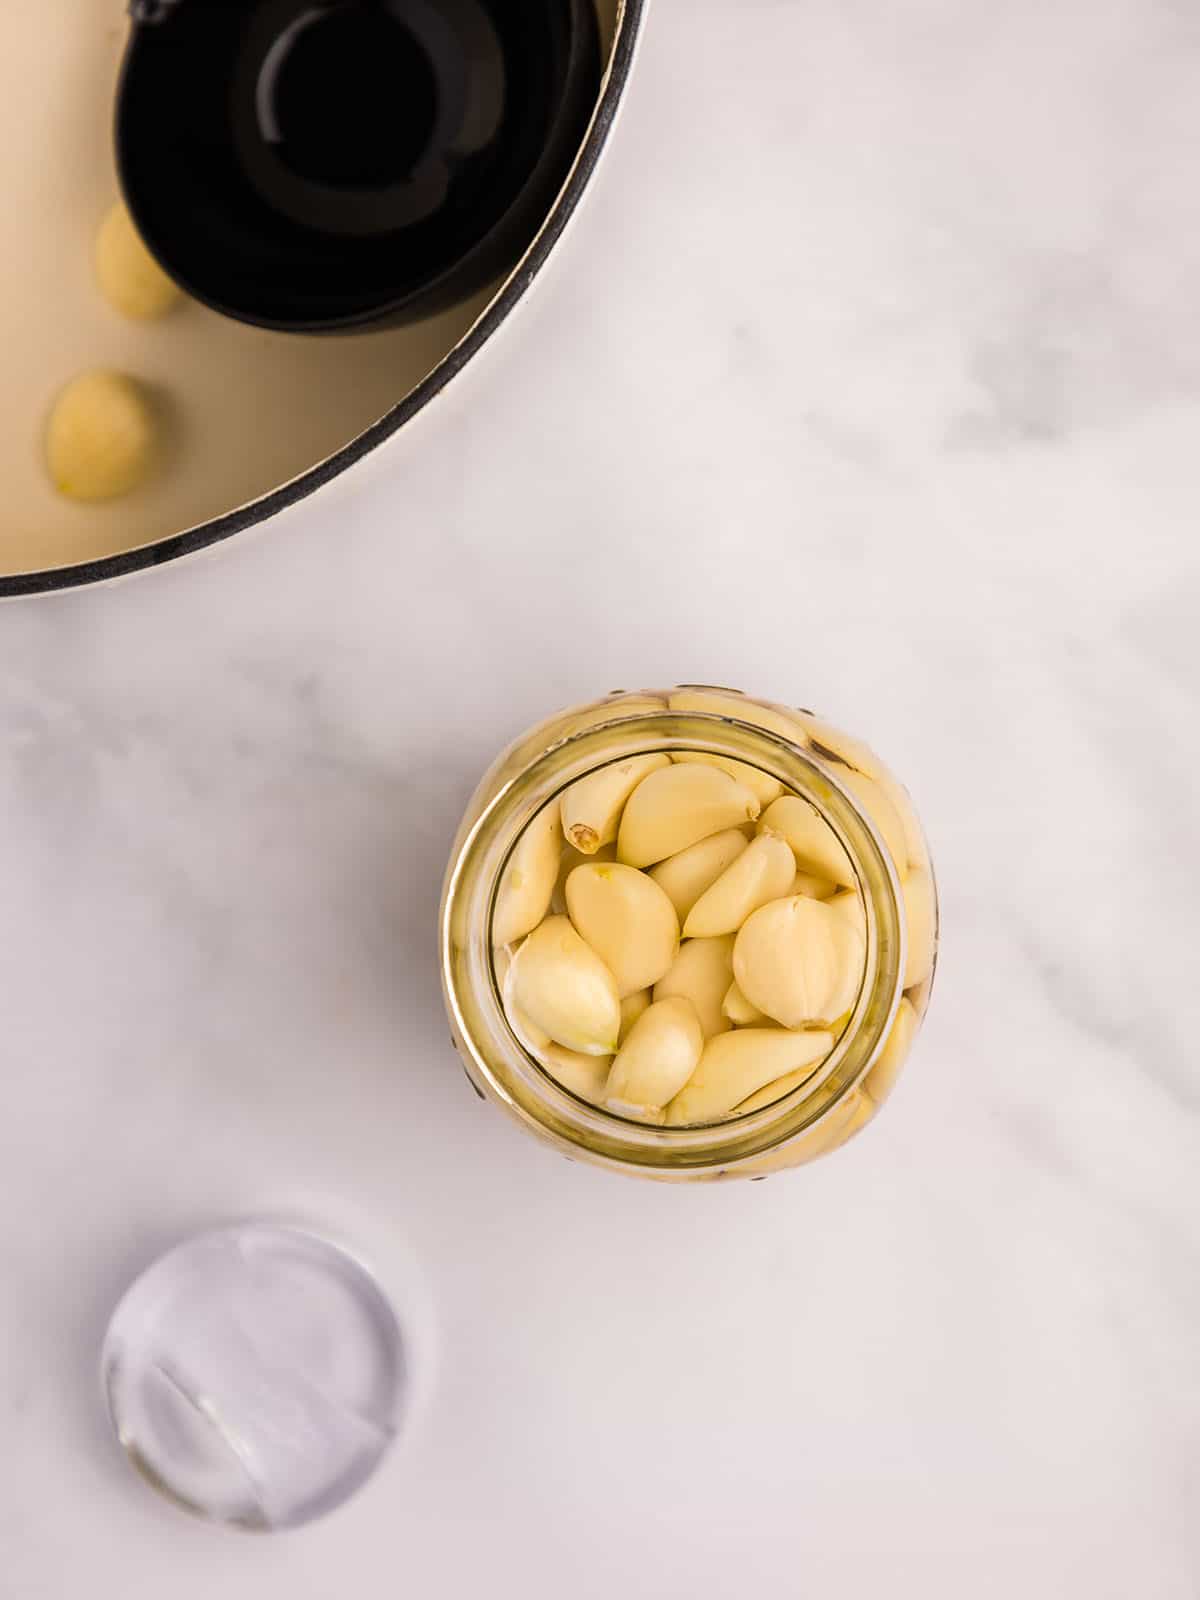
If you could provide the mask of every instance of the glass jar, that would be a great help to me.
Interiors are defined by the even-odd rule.
[[[454,1040],[477,1094],[498,1104],[530,1132],[569,1156],[644,1177],[676,1181],[764,1175],[829,1154],[861,1131],[893,1090],[928,1004],[936,956],[936,894],[926,842],[907,793],[869,748],[808,712],[754,699],[734,690],[687,685],[673,691],[621,692],[550,718],[514,742],[487,771],[471,801],[455,841],[445,883],[440,924],[442,976]],[[515,947],[492,945],[501,887],[514,881],[513,855],[540,819],[556,829],[563,793],[598,770],[648,756],[701,761],[747,778],[764,801],[781,792],[806,800],[846,852],[861,905],[862,965],[855,1000],[838,1022],[832,1049],[808,1074],[789,1074],[715,1120],[665,1126],[585,1099],[568,1072],[553,1077],[525,1032],[519,1037],[505,1003],[503,979]],[[561,913],[566,867],[585,860],[556,835],[565,853],[549,914]],[[741,824],[748,838],[763,826],[751,820]],[[822,886],[814,882],[803,892],[821,896]]]

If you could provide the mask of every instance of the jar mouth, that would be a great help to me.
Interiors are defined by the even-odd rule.
[[[758,725],[716,712],[667,711],[622,717],[562,738],[501,788],[476,821],[458,853],[447,884],[441,928],[443,982],[458,1044],[492,1092],[531,1131],[621,1168],[721,1170],[759,1157],[807,1132],[845,1100],[871,1068],[888,1035],[899,1004],[906,952],[906,933],[899,880],[882,837],[851,792],[833,775],[843,762],[832,752],[811,753],[799,728],[794,742]],[[577,780],[611,763],[642,755],[686,751],[715,755],[752,765],[813,805],[850,857],[866,914],[866,956],[855,1002],[831,1049],[802,1082],[766,1106],[703,1123],[659,1126],[586,1102],[554,1079],[515,1035],[505,1009],[490,942],[497,895],[503,870],[531,821]]]

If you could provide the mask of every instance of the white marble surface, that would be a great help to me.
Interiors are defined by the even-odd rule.
[[[634,93],[599,186],[541,291],[459,387],[363,471],[272,526],[205,559],[115,588],[0,610],[3,1022],[0,1592],[14,1600],[521,1596],[962,1600],[1190,1600],[1199,1593],[1197,905],[1200,901],[1200,545],[1197,541],[1200,27],[1187,0],[658,0]],[[551,707],[616,686],[678,679],[730,682],[818,706],[875,741],[913,785],[933,836],[944,894],[944,962],[928,1026],[903,1088],[876,1127],[837,1159],[763,1185],[679,1191],[619,1181],[542,1152],[473,1098],[446,1043],[432,941],[439,874],[460,803],[498,742]],[[362,1498],[323,1525],[272,1541],[213,1532],[154,1502],[107,1442],[93,1370],[103,1315],[135,1265],[197,1223],[265,1208],[328,1217],[398,1282],[413,1251],[437,1311],[441,1375],[421,1425]]]

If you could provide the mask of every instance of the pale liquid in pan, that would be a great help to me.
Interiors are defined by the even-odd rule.
[[[242,326],[188,301],[160,320],[144,324],[127,320],[107,305],[95,281],[93,254],[97,230],[117,194],[111,138],[113,96],[128,29],[125,0],[3,0],[5,48],[0,57],[0,156],[9,245],[0,256],[4,359],[0,367],[0,576],[92,560],[154,542],[243,505],[302,473],[343,446],[399,402],[464,337],[494,291],[410,327],[336,339],[281,335]],[[62,499],[50,485],[43,458],[44,423],[59,389],[79,372],[98,367],[123,371],[151,386],[163,403],[171,435],[165,461],[150,482],[126,498],[91,506]],[[599,0],[603,38],[610,45],[618,0]]]

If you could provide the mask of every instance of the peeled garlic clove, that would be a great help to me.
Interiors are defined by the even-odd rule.
[[[689,940],[682,945],[670,970],[654,989],[655,1002],[677,995],[688,999],[696,1011],[706,1038],[725,1032],[732,1026],[722,1010],[723,1000],[733,979],[732,960],[735,936],[730,935],[717,938]]]
[[[653,1004],[635,1024],[613,1063],[604,1096],[610,1109],[626,1113],[644,1110],[660,1110],[684,1087],[696,1069],[705,1043],[698,1015],[689,1000],[676,996]]]
[[[497,985],[503,998],[505,989],[516,948],[506,946],[493,947],[492,960]]]
[[[871,777],[879,777],[885,770],[879,759],[867,745],[821,719],[806,712],[797,712],[796,716],[804,728],[810,740],[822,750],[830,753],[841,763]]]
[[[932,975],[922,983],[907,991],[905,997],[911,1004],[918,1019],[922,1019],[927,1011],[932,985]]]
[[[123,203],[118,200],[110,210],[97,235],[95,254],[95,268],[101,292],[113,307],[127,317],[146,321],[162,316],[182,298],[180,291],[149,252]]]
[[[648,988],[635,992],[623,998],[621,1002],[621,1024],[619,1040],[620,1044],[624,1044],[629,1032],[638,1019],[652,1004],[652,991]]]
[[[842,886],[853,886],[857,880],[848,855],[832,829],[809,802],[796,796],[783,796],[765,811],[759,823],[759,832],[769,830],[782,836],[790,845],[799,871]]]
[[[625,718],[664,714],[667,708],[665,698],[638,693],[623,693],[608,697],[602,704],[581,709],[563,718],[563,734],[571,736]]]
[[[671,766],[671,759],[664,752],[634,757],[602,768],[573,784],[563,795],[561,801],[562,828],[567,841],[585,856],[592,856],[604,845],[616,839],[622,813],[631,793],[649,773]]]
[[[620,1027],[620,1001],[614,976],[564,917],[550,917],[528,936],[514,957],[507,984],[513,1005],[528,1022],[567,1049],[589,1055],[613,1055],[616,1051]]]
[[[513,996],[513,969],[516,952],[508,947],[500,947],[493,951],[493,962],[505,1012],[511,1028],[519,1043],[529,1052],[536,1055],[552,1044],[551,1037],[522,1013]]]
[[[907,957],[902,987],[906,990],[922,985],[932,973],[937,943],[937,908],[933,879],[930,872],[924,869],[910,872],[901,884],[907,933]]]
[[[722,1006],[723,1013],[735,1026],[770,1025],[771,1020],[748,1001],[735,981],[726,993]]]
[[[577,867],[566,880],[567,912],[577,932],[598,955],[615,977],[622,998],[654,984],[669,970],[679,947],[679,923],[673,907],[663,890],[645,874],[627,866],[615,863]]]
[[[769,831],[760,834],[699,899],[688,916],[684,929],[685,937],[710,937],[736,932],[753,912],[770,902],[788,894],[795,877],[795,859],[788,843],[780,836]]]
[[[613,1114],[627,1119],[660,1127],[666,1125],[666,1113],[663,1107],[636,1107],[615,1102],[605,1102],[602,1108]]]
[[[601,704],[572,708],[545,719],[522,735],[500,754],[481,780],[479,792],[491,796],[510,779],[523,771],[551,748],[590,728],[632,717],[666,714],[666,699],[634,694],[611,695]]]
[[[625,807],[618,835],[618,861],[634,867],[646,867],[661,861],[714,834],[759,816],[761,808],[753,792],[716,768],[694,764],[674,764],[650,774],[633,792]]]
[[[881,1105],[889,1096],[905,1063],[919,1024],[919,1019],[913,1007],[906,999],[902,999],[881,1054],[860,1086],[862,1092],[868,1095],[875,1105]]]
[[[747,848],[748,840],[740,828],[732,828],[713,835],[661,863],[650,871],[650,876],[668,894],[681,921],[685,920],[698,899]]]
[[[493,945],[513,944],[537,927],[549,910],[558,874],[562,843],[558,806],[551,805],[538,814],[527,827],[512,853],[499,886],[492,928]]]
[[[669,696],[668,703],[672,711],[714,714],[744,722],[776,734],[794,744],[804,746],[807,742],[807,736],[798,713],[793,713],[782,707],[767,705],[733,691],[723,691],[698,688],[678,689]]]
[[[784,788],[783,784],[751,764],[709,753],[690,751],[673,753],[673,760],[680,764],[693,763],[714,766],[750,789],[764,808],[782,795]]]
[[[797,1029],[807,1023],[830,1023],[851,1008],[861,981],[866,944],[851,918],[824,903],[801,897],[792,897],[774,902],[751,915],[735,939],[733,969],[737,983],[750,1002],[786,1028]]]
[[[513,1032],[520,1044],[528,1051],[536,1056],[554,1044],[549,1035],[532,1023],[514,1004],[506,1008],[506,1014]]]
[[[865,947],[866,935],[866,913],[861,894],[858,890],[847,890],[837,894],[825,902],[832,909],[850,918],[862,937]]]
[[[903,785],[889,773],[883,772],[876,780],[895,810],[900,820],[905,835],[905,850],[910,870],[929,865],[928,847],[910,795]]]
[[[47,424],[45,439],[46,466],[55,489],[67,498],[84,502],[96,502],[118,498],[138,488],[151,474],[160,459],[162,428],[146,387],[129,376],[109,371],[91,371],[74,378],[58,395]]]
[[[709,1122],[728,1113],[764,1086],[798,1070],[819,1063],[833,1047],[833,1036],[825,1032],[762,1028],[748,1028],[709,1039],[692,1079],[667,1107],[668,1126]]]
[[[864,1128],[874,1117],[876,1108],[869,1096],[856,1091],[830,1110],[811,1132],[800,1141],[795,1164],[803,1164],[838,1149]]]
[[[790,892],[794,895],[805,895],[810,898],[825,901],[832,899],[838,894],[838,886],[830,880],[821,878],[797,870]]]
[[[552,1043],[535,1053],[541,1065],[560,1085],[579,1097],[599,1106],[603,1104],[605,1088],[613,1057],[582,1054]]]
[[[908,868],[908,857],[905,826],[896,808],[881,784],[857,772],[842,770],[836,775],[854,796],[865,813],[874,823],[895,864],[898,875],[902,877]]]
[[[556,915],[566,915],[566,903],[565,888],[567,878],[576,867],[587,864],[609,863],[615,860],[616,850],[615,841],[599,848],[594,855],[586,855],[569,845],[565,845],[561,851],[558,874],[551,902],[551,911]]]
[[[838,1148],[872,1120],[876,1110],[873,1102],[859,1091],[854,1091],[833,1106],[808,1133],[781,1146],[775,1156],[766,1162],[768,1170],[781,1170],[806,1164]],[[771,1084],[735,1108],[734,1115],[741,1116],[771,1105],[802,1085],[811,1075],[811,1068]]]
[[[734,1114],[742,1115],[762,1109],[775,1103],[810,1081],[812,1077],[813,1069],[811,1065],[788,1073],[765,1086],[736,1106]]]

